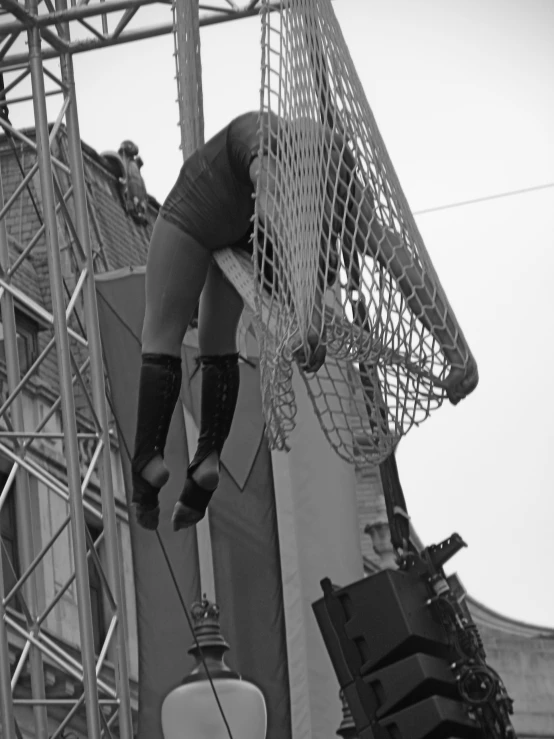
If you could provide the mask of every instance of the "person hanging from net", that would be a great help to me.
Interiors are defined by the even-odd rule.
[[[204,516],[207,505],[219,481],[219,459],[232,422],[239,390],[239,373],[236,334],[243,307],[242,300],[211,259],[215,250],[228,247],[251,251],[254,186],[251,170],[259,151],[260,113],[252,112],[238,117],[186,160],[175,184],[162,207],[152,233],[146,268],[146,307],[142,335],[142,363],[140,376],[136,433],[132,469],[133,501],[139,525],[148,529],[157,529],[159,516],[158,493],[169,477],[163,456],[170,423],[181,387],[181,346],[188,326],[198,305],[198,338],[202,376],[201,397],[201,418],[197,451],[188,468],[185,485],[172,517],[175,530],[193,525]],[[301,350],[294,355],[306,371],[317,371],[325,358],[321,349],[312,356],[303,356]]]
[[[146,268],[146,309],[142,335],[142,357],[134,454],[132,462],[133,501],[138,522],[143,528],[156,529],[159,517],[158,494],[170,475],[162,460],[170,422],[179,395],[181,382],[181,346],[187,328],[199,302],[198,337],[202,375],[200,432],[197,451],[189,466],[184,488],[175,506],[172,518],[174,530],[192,526],[202,519],[219,481],[219,464],[223,446],[229,434],[238,396],[239,374],[236,334],[243,307],[242,299],[211,260],[215,250],[229,247],[251,251],[252,223],[255,206],[264,235],[264,253],[258,252],[259,276],[268,292],[280,290],[293,310],[293,291],[280,267],[287,257],[274,186],[275,158],[288,155],[270,133],[277,128],[268,121],[275,114],[254,112],[238,117],[186,160],[154,226]],[[432,328],[441,311],[449,321],[447,305],[433,315],[433,285],[404,251],[402,243],[387,235],[373,216],[370,201],[355,183],[354,163],[341,136],[328,130],[325,135],[332,154],[323,189],[326,217],[322,230],[316,296],[308,322],[307,340],[290,348],[293,357],[304,372],[317,372],[325,360],[324,292],[337,279],[339,242],[343,263],[353,275],[358,253],[369,251],[388,269],[415,315],[425,321],[453,366],[468,347],[449,345],[450,331]],[[456,404],[478,384],[474,364],[465,372],[452,370],[445,384],[449,399]],[[354,239],[346,238],[342,224],[349,219],[358,223],[362,214],[369,225],[365,234],[353,227]],[[349,182],[342,200],[329,197],[340,185]],[[263,154],[260,160],[260,129],[263,134]]]

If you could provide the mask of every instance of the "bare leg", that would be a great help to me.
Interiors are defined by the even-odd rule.
[[[146,274],[146,309],[142,335],[142,353],[174,356],[180,358],[182,341],[195,309],[207,276],[211,255],[203,246],[169,222],[159,217],[154,227],[148,255]],[[142,469],[142,475],[146,481],[157,488],[162,487],[167,481],[169,475],[161,455],[157,455]]]
[[[193,315],[206,280],[211,259],[211,253],[194,239],[164,219],[158,218],[155,224],[149,249],[146,271],[146,309],[142,335],[142,353],[161,353],[181,357],[181,345],[187,328]]]
[[[236,338],[238,325],[243,309],[243,301],[239,294],[223,274],[217,265],[212,263],[209,269],[204,289],[200,298],[198,336],[200,353],[204,355],[231,354],[237,351],[237,342]]]

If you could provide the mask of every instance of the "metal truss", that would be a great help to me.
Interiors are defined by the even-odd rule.
[[[133,739],[123,587],[111,466],[110,437],[94,283],[94,262],[88,225],[86,193],[71,54],[64,49],[68,42],[68,23],[62,20],[50,33],[61,39],[60,53],[61,77],[48,74],[61,93],[61,109],[52,130],[48,128],[41,34],[45,32],[29,19],[37,14],[36,0],[31,0],[26,11],[9,3],[3,7],[19,19],[7,25],[24,23],[29,52],[23,69],[5,88],[18,99],[16,89],[30,76],[35,120],[34,140],[17,131],[4,119],[0,122],[8,136],[35,152],[35,162],[7,204],[0,185],[0,257],[1,265],[0,300],[5,349],[8,396],[0,408],[0,453],[13,464],[1,497],[4,502],[14,480],[16,487],[17,538],[21,575],[9,594],[4,591],[5,573],[0,571],[2,633],[0,637],[0,696],[4,737],[14,739],[19,734],[14,711],[14,694],[24,672],[30,676],[30,697],[22,700],[33,709],[35,737],[49,737],[48,712],[66,710],[51,738],[58,737],[85,706],[86,732],[90,737],[110,736],[115,724],[122,739]],[[20,244],[20,256],[12,263],[6,219],[35,173],[40,181],[42,211],[36,210],[42,225],[26,244]],[[30,423],[24,411],[24,396],[42,364],[52,350],[56,353],[60,395],[38,426]],[[69,527],[73,572],[67,583],[40,610],[39,579],[43,561],[63,532]],[[33,531],[32,479],[38,481],[53,495],[58,495],[68,502],[69,515],[48,541],[36,546]],[[80,655],[76,657],[57,643],[45,629],[45,621],[73,582],[77,596]],[[52,310],[50,314],[14,285],[18,271],[39,243],[46,246]],[[51,337],[32,366],[21,376],[15,315],[16,306],[50,327]],[[63,447],[66,464],[66,482],[62,482],[43,465],[36,447],[50,419],[61,412]],[[89,581],[89,557],[98,570],[110,616],[107,636],[98,657],[95,652]],[[77,278],[71,291],[65,282],[62,271],[58,218],[69,229]],[[53,697],[48,689],[49,676],[62,673],[83,687],[73,699]],[[85,524],[85,508],[101,521],[105,557],[103,567],[97,553],[98,542],[93,542]],[[67,133],[69,167],[52,155],[51,146],[64,117]],[[78,426],[74,390],[78,386],[89,404],[90,429]],[[95,473],[101,493],[101,506],[91,504],[85,497]],[[90,459],[84,460],[82,439],[89,438],[95,447]],[[12,676],[10,672],[10,649],[19,642]],[[113,680],[106,679],[105,661],[109,660],[114,666]],[[17,597],[25,618],[19,620],[12,607]],[[80,332],[68,327],[78,318]],[[63,0],[55,7],[62,12],[66,9]],[[63,180],[70,185],[62,191]]]
[[[132,739],[133,733],[122,571],[112,475],[111,441],[94,283],[95,266],[103,256],[93,251],[87,212],[87,199],[73,69],[73,54],[174,32],[171,3],[148,0],[71,1],[29,0],[24,5],[14,0],[0,0],[0,71],[4,76],[4,91],[0,103],[0,125],[12,145],[33,153],[34,162],[6,203],[0,161],[0,302],[6,363],[7,398],[0,400],[0,457],[10,462],[9,478],[0,493],[0,511],[15,483],[20,577],[8,593],[0,559],[0,711],[3,739],[21,739],[15,708],[22,705],[33,707],[34,737],[55,739],[84,714],[88,739],[116,736]],[[64,532],[71,531],[72,575],[45,605],[39,582],[42,563]],[[75,589],[78,604],[80,653],[76,654],[49,634],[44,624],[70,587]],[[56,354],[60,391],[39,424],[33,423],[24,405],[35,392],[36,372],[52,351]],[[51,311],[31,299],[18,279],[27,258],[32,256],[38,245],[46,249],[51,303]],[[23,244],[9,232],[7,222],[33,177],[40,182],[41,206],[36,206],[39,225]],[[69,512],[48,541],[36,545],[36,490],[39,483],[41,489],[67,502]],[[33,364],[22,374],[15,309],[30,315],[49,334]],[[215,0],[210,4],[200,3],[200,26],[247,17],[259,13],[259,0]],[[89,583],[89,559],[98,571],[110,620],[101,653],[95,654]],[[2,107],[33,99],[35,132],[21,132],[11,125]],[[40,453],[39,441],[62,441],[67,475],[63,480],[53,472]],[[67,231],[75,270],[69,287],[63,275],[59,224]],[[65,677],[78,686],[73,698],[52,696],[51,685]],[[67,140],[68,164],[55,155],[54,142],[64,121]],[[51,95],[59,95],[60,109],[52,126],[47,121],[46,98]],[[102,534],[94,542],[85,523],[85,514],[101,522]],[[80,417],[76,407],[76,393],[86,400],[88,422]],[[61,74],[54,74],[43,62],[59,57]],[[61,415],[61,432],[48,430],[49,421]],[[16,696],[24,676],[28,678],[25,698]],[[52,733],[49,724],[55,714],[59,724]],[[96,552],[102,542],[103,563]],[[27,52],[16,49],[26,41]],[[196,0],[177,0],[179,6]],[[84,454],[85,443],[93,452]]]
[[[0,45],[0,68],[7,68],[26,63],[26,53],[15,53],[13,49],[20,34],[26,33],[29,28],[38,29],[42,40],[41,57],[44,60],[68,54],[73,54],[172,33],[174,28],[171,12],[174,4],[168,0],[71,0],[71,7],[57,3],[55,11],[50,0],[42,0],[24,5],[14,0],[3,0],[0,4],[6,13],[0,20],[0,36],[4,37]],[[261,0],[213,0],[199,3],[199,26],[205,26],[250,17],[259,14]],[[269,4],[276,9],[282,5],[281,0],[274,0]],[[69,29],[67,33],[59,32],[62,24]]]

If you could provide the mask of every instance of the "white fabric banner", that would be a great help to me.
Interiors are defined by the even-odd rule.
[[[298,407],[296,426],[290,437],[291,452],[273,452],[274,480],[279,530],[290,686],[293,739],[313,739],[333,736],[342,721],[342,708],[339,696],[339,685],[312,610],[312,603],[322,597],[321,580],[328,576],[335,585],[344,586],[364,576],[357,517],[356,484],[354,468],[339,458],[323,435],[302,380],[296,370],[293,385]]]

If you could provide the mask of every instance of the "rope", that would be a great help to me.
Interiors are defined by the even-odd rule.
[[[165,559],[179,599],[184,612],[196,646],[198,650],[211,687],[228,734],[230,739],[234,739],[218,695],[212,678],[196,635],[192,623],[189,613],[179,588],[173,569],[163,542],[158,531],[156,529],[156,535],[163,554]]]
[[[195,633],[191,618],[186,604],[181,593],[176,576],[162,539],[158,531],[156,529],[156,536],[166,563],[180,603],[183,610],[196,648],[199,654],[218,707],[227,730],[230,739],[233,739],[229,724],[219,698],[209,669],[203,654],[202,648]],[[118,435],[128,459],[130,463],[132,457],[129,447],[124,435],[113,405],[112,399],[108,395],[108,402],[118,431]],[[140,344],[139,338],[132,334],[133,338]]]

